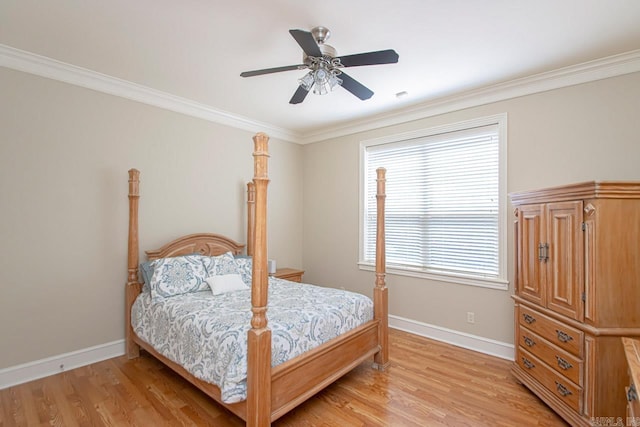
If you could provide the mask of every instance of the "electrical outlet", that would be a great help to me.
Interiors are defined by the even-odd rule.
[[[475,323],[475,316],[474,312],[467,312],[467,322],[472,324]]]

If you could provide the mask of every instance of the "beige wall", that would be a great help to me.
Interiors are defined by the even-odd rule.
[[[359,143],[363,140],[501,113],[508,112],[508,192],[518,191],[590,180],[640,180],[640,73],[628,75],[537,94],[339,138],[304,147],[304,232],[303,245],[305,281],[343,287],[372,295],[374,273],[358,270],[358,235]],[[513,343],[512,306],[510,296],[513,292],[512,227],[512,209],[509,205],[509,292],[393,275],[388,276],[390,314],[507,343]],[[466,323],[467,311],[475,312],[475,324]]]
[[[0,68],[0,338],[0,369],[124,338],[124,284],[126,277],[127,201],[127,170],[134,166],[142,171],[140,218],[141,249],[153,248],[181,234],[203,231],[219,232],[240,241],[245,241],[244,188],[252,173],[252,134],[97,92],[11,70]],[[587,180],[640,179],[640,119],[640,73],[629,75],[538,94],[304,146],[273,140],[270,146],[269,254],[280,266],[305,267],[305,281],[352,289],[371,295],[374,274],[358,270],[358,178],[359,141],[499,113],[508,112],[508,192]],[[505,342],[512,342],[512,290],[502,291],[388,275],[391,314]],[[466,311],[475,311],[475,325],[466,324]],[[508,269],[513,276],[511,256]],[[509,230],[509,251],[513,236]]]
[[[127,216],[127,169],[134,167],[141,170],[140,249],[154,248],[182,234],[206,231],[224,234],[241,242],[245,241],[245,184],[253,175],[253,134],[89,90],[0,67],[0,369],[121,339],[124,335],[124,284],[126,280]],[[269,254],[281,265],[302,267],[302,146],[273,140],[270,145]]]

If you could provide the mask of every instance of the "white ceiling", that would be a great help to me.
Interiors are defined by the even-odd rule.
[[[322,1],[280,0],[1,0],[0,5],[0,44],[27,51],[128,81],[205,105],[220,113],[265,124],[302,136],[341,126],[368,117],[432,103],[449,96],[593,60],[640,49],[640,0],[326,0]],[[325,96],[309,95],[301,105],[288,104],[304,71],[292,71],[248,78],[238,76],[243,71],[301,63],[301,50],[287,30],[292,29],[309,30],[316,25],[328,26],[332,34],[328,42],[342,55],[393,48],[399,53],[399,64],[349,68],[349,74],[376,93],[371,99],[363,102],[341,88]],[[406,91],[408,96],[398,100],[395,93]]]

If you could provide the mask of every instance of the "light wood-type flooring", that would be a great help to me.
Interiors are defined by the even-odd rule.
[[[273,426],[475,426],[567,426],[561,419],[509,374],[511,362],[391,329],[391,366],[386,372],[378,372],[363,364],[276,422]],[[20,385],[0,390],[0,427],[53,425],[62,426],[244,426],[241,421],[144,352],[139,359],[128,360],[123,356]]]

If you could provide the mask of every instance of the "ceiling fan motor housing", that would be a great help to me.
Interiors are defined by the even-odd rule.
[[[327,56],[333,58],[337,56],[337,52],[335,48],[325,43],[329,38],[331,34],[330,30],[328,28],[321,26],[317,26],[312,29],[311,33],[316,41],[321,52],[322,52],[323,56]]]
[[[327,58],[329,62],[337,56],[337,52],[336,49],[329,45],[325,44],[319,44],[318,46],[320,49],[323,58]],[[307,64],[308,65],[312,62],[307,54],[303,52],[303,63]]]
[[[331,33],[329,29],[325,27],[321,26],[315,26],[311,31],[312,34],[314,38],[318,44],[322,44],[330,37]]]
[[[332,45],[325,44],[326,40],[330,37],[331,33],[329,29],[321,26],[317,26],[312,29],[311,33],[318,46],[323,57],[327,57],[329,58],[328,62],[330,63],[332,59],[336,57],[337,53],[336,49]],[[308,59],[308,55],[303,51],[303,63],[310,65],[312,61]]]

